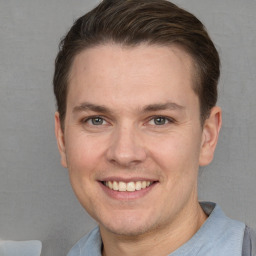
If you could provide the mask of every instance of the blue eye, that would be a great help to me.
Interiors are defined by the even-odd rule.
[[[159,126],[169,124],[167,123],[171,123],[171,120],[168,118],[161,116],[157,116],[153,118],[149,121],[150,126],[151,125],[155,125]]]
[[[163,125],[167,123],[169,121],[164,117],[157,117],[153,119],[155,125]]]
[[[90,118],[86,121],[88,122],[92,125],[101,125],[105,124],[105,120],[103,118],[99,117],[92,117],[94,118]]]

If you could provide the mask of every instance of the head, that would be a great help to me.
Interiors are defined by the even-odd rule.
[[[60,44],[60,50],[57,56],[55,64],[55,71],[53,81],[58,110],[63,128],[66,110],[66,104],[69,85],[70,71],[75,57],[81,52],[86,49],[109,43],[115,43],[120,45],[133,47],[142,43],[146,43],[150,45],[158,45],[167,46],[176,45],[180,47],[190,55],[193,60],[194,70],[193,74],[194,78],[193,89],[199,98],[201,119],[202,124],[209,115],[211,108],[216,105],[217,97],[217,86],[220,72],[219,69],[220,63],[218,53],[205,28],[201,22],[193,15],[186,11],[167,1],[151,0],[104,0],[94,9],[77,20]]]
[[[93,10],[77,20],[61,43],[60,51],[57,57],[54,79],[54,87],[58,108],[55,118],[57,139],[63,166],[68,168],[72,186],[80,202],[93,218],[99,222],[102,229],[120,235],[138,235],[170,227],[177,229],[190,222],[188,216],[194,219],[197,215],[197,175],[199,165],[206,165],[212,160],[220,126],[220,109],[215,106],[217,95],[217,82],[219,75],[219,58],[214,46],[201,22],[192,15],[169,2],[157,0],[104,0]]]

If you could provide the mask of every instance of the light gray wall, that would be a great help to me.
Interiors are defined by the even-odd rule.
[[[94,6],[99,1],[85,0],[0,0],[0,238],[17,240],[40,239],[43,243],[43,256],[51,256],[66,255],[72,244],[93,227],[94,223],[78,203],[70,187],[67,171],[60,166],[54,135],[54,118],[55,104],[51,85],[54,59],[57,52],[57,44],[74,20]],[[223,117],[224,121],[216,156],[212,164],[201,171],[199,189],[200,199],[217,201],[229,216],[244,221],[256,229],[255,213],[256,209],[256,172],[255,168],[256,150],[256,85],[256,0],[176,0],[174,2],[196,14],[205,24],[217,46],[222,60],[222,75],[219,87],[220,91],[219,105],[223,108]]]

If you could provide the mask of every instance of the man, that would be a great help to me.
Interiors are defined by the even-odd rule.
[[[216,106],[219,74],[219,56],[202,23],[191,14],[166,1],[152,0],[105,0],[90,12],[77,20],[61,43],[56,62],[54,78],[54,91],[57,99],[58,111],[55,116],[56,134],[62,165],[68,168],[72,186],[79,201],[92,217],[98,222],[99,226],[77,243],[70,251],[69,256],[84,255],[102,255],[106,256],[123,255],[173,255],[251,255],[254,244],[252,231],[242,223],[226,217],[218,205],[211,203],[199,203],[197,196],[197,182],[198,168],[210,163],[213,157],[221,124],[221,109]]]

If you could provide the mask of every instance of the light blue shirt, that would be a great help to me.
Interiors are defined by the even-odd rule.
[[[201,205],[206,214],[210,215],[202,226],[191,239],[168,256],[237,256],[241,256],[245,227],[244,223],[228,218],[223,212],[219,206],[214,203],[208,202],[201,203]],[[101,256],[102,241],[101,238],[99,228],[97,227],[85,236],[77,243],[76,243],[67,256]]]

